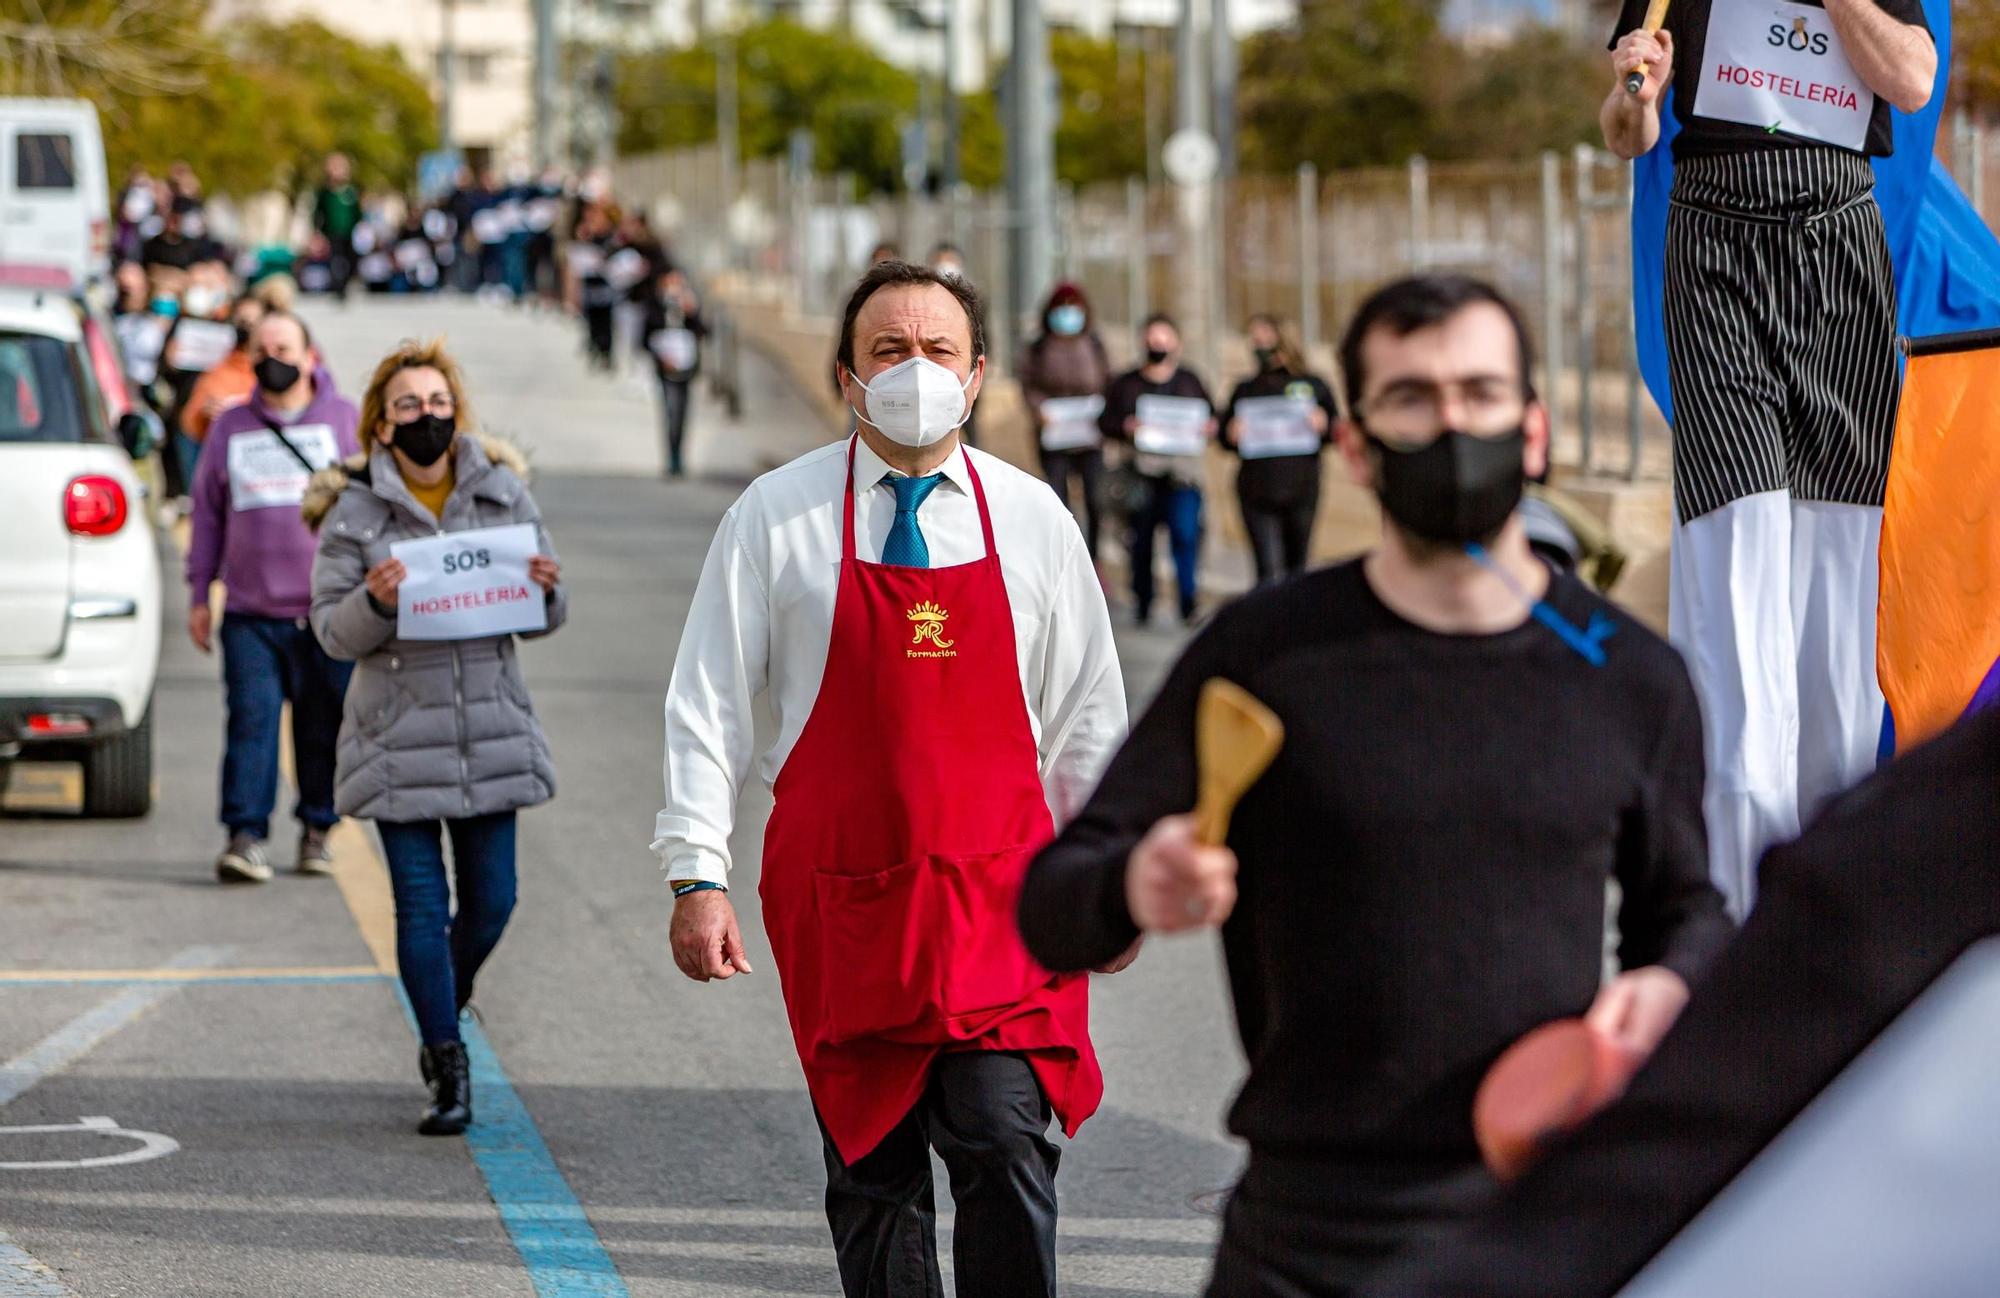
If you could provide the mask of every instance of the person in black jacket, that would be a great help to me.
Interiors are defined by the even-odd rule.
[[[1248,321],[1247,333],[1258,368],[1255,374],[1236,385],[1222,419],[1222,443],[1242,459],[1236,487],[1260,585],[1305,570],[1320,491],[1321,471],[1320,452],[1329,440],[1338,411],[1328,384],[1310,372],[1302,356],[1271,315],[1258,314]],[[1299,423],[1267,433],[1273,399],[1293,403]],[[1245,412],[1244,402],[1258,403]]]
[[[1130,514],[1128,548],[1136,624],[1148,626],[1155,593],[1154,548],[1158,529],[1168,529],[1177,580],[1180,615],[1189,626],[1196,620],[1197,574],[1203,535],[1203,455],[1195,449],[1168,455],[1145,449],[1146,437],[1138,415],[1144,397],[1180,398],[1212,406],[1207,388],[1194,372],[1182,366],[1182,336],[1173,318],[1158,313],[1147,320],[1143,330],[1144,359],[1140,366],[1111,380],[1099,424],[1106,439],[1126,445],[1129,466],[1142,488]],[[1200,440],[1213,439],[1217,424],[1212,414],[1206,420]]]
[[[652,291],[644,302],[643,338],[660,380],[666,453],[666,474],[672,478],[684,474],[683,446],[693,383],[700,365],[700,340],[708,335],[695,294],[683,271],[669,265],[648,283]]]
[[[1488,286],[1456,276],[1393,283],[1363,306],[1341,350],[1351,412],[1339,438],[1348,470],[1384,503],[1382,542],[1366,557],[1254,592],[1224,609],[1191,645],[1082,810],[1028,868],[1017,912],[1029,953],[1051,971],[1091,968],[1129,953],[1141,934],[1219,925],[1249,1076],[1228,1117],[1250,1158],[1229,1205],[1209,1298],[1344,1298],[1388,1257],[1424,1246],[1483,1209],[1493,1191],[1471,1128],[1479,1080],[1508,1044],[1544,1022],[1579,1014],[1641,1055],[1664,1035],[1732,928],[1706,870],[1701,716],[1686,669],[1670,647],[1613,605],[1533,557],[1514,505],[1547,456],[1548,414],[1528,393],[1529,343],[1518,312]],[[1204,684],[1219,676],[1243,686],[1281,717],[1284,747],[1235,810],[1224,847],[1195,842],[1196,709]],[[1620,881],[1618,976],[1603,981],[1607,880]]]

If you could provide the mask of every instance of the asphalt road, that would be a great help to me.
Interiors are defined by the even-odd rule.
[[[491,1053],[477,1094],[484,1141],[422,1139],[412,1132],[422,1103],[414,1041],[386,961],[385,886],[371,835],[354,826],[339,835],[340,880],[281,876],[265,888],[220,888],[212,877],[222,702],[217,668],[180,635],[184,604],[173,605],[158,695],[158,808],[146,821],[85,823],[58,809],[73,784],[59,768],[22,768],[0,821],[0,1298],[323,1295],[836,1295],[823,1216],[819,1143],[772,973],[701,987],[676,972],[665,942],[670,900],[646,844],[659,803],[660,700],[699,567],[717,519],[748,475],[817,439],[776,372],[746,357],[744,419],[732,425],[706,400],[697,411],[692,482],[664,483],[648,380],[585,374],[571,323],[452,302],[305,306],[344,388],[357,393],[375,359],[396,337],[447,333],[463,359],[484,423],[524,442],[573,596],[572,625],[522,655],[559,766],[559,797],[521,819],[519,910],[478,991]],[[1155,943],[1126,974],[1096,981],[1094,1028],[1109,1087],[1104,1109],[1065,1150],[1061,1177],[1064,1292],[1082,1298],[1197,1294],[1216,1227],[1214,1193],[1231,1180],[1241,1154],[1221,1133],[1221,1113],[1240,1073],[1215,944],[1199,938]],[[768,796],[747,796],[736,846],[746,941],[770,969],[751,884]],[[1178,647],[1172,634],[1120,631],[1131,695],[1143,701]],[[273,856],[289,865],[291,827],[279,822]],[[132,1137],[77,1126],[102,1117]]]

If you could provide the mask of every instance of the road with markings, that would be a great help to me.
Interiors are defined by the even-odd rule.
[[[265,887],[219,887],[212,872],[222,712],[218,667],[180,635],[185,603],[174,602],[156,703],[160,752],[156,811],[141,822],[85,822],[73,816],[74,774],[58,767],[20,767],[0,812],[0,1298],[266,1298],[270,1295],[643,1295],[706,1298],[837,1294],[824,1220],[819,1141],[771,973],[704,988],[677,974],[665,941],[670,902],[645,844],[658,806],[662,694],[688,600],[716,522],[746,478],[820,436],[773,370],[747,358],[743,420],[697,408],[691,481],[663,483],[652,395],[645,376],[586,374],[577,327],[562,320],[445,301],[305,308],[343,387],[357,393],[377,356],[396,338],[446,333],[464,362],[484,424],[525,444],[573,597],[572,625],[521,655],[559,766],[560,795],[521,821],[519,910],[478,990],[485,1026],[472,1034],[477,1122],[468,1140],[418,1138],[416,1047],[394,977],[393,912],[372,832],[351,822],[336,833],[334,879],[289,874],[291,827],[273,827],[278,879]],[[1197,1294],[1215,1233],[1215,1198],[1240,1163],[1220,1116],[1240,1073],[1216,947],[1208,938],[1158,943],[1127,973],[1096,981],[1094,1026],[1109,1086],[1104,1109],[1063,1152],[1064,1293],[1086,1298]],[[750,886],[769,798],[747,794],[734,850],[752,963],[771,968]],[[1130,690],[1143,701],[1179,646],[1166,633],[1120,631]]]

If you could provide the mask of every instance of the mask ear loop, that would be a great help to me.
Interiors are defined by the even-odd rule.
[[[1593,611],[1588,627],[1579,629],[1544,600],[1531,599],[1511,577],[1493,561],[1484,546],[1478,543],[1469,543],[1466,548],[1467,554],[1497,577],[1510,591],[1529,606],[1531,616],[1557,635],[1566,645],[1594,667],[1606,666],[1607,656],[1602,643],[1616,632],[1616,626],[1600,611]]]

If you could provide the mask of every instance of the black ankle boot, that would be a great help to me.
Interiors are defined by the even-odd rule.
[[[420,1135],[461,1135],[472,1120],[469,1065],[464,1045],[458,1042],[448,1042],[422,1047],[420,1054],[420,1068],[433,1098],[418,1128]]]

